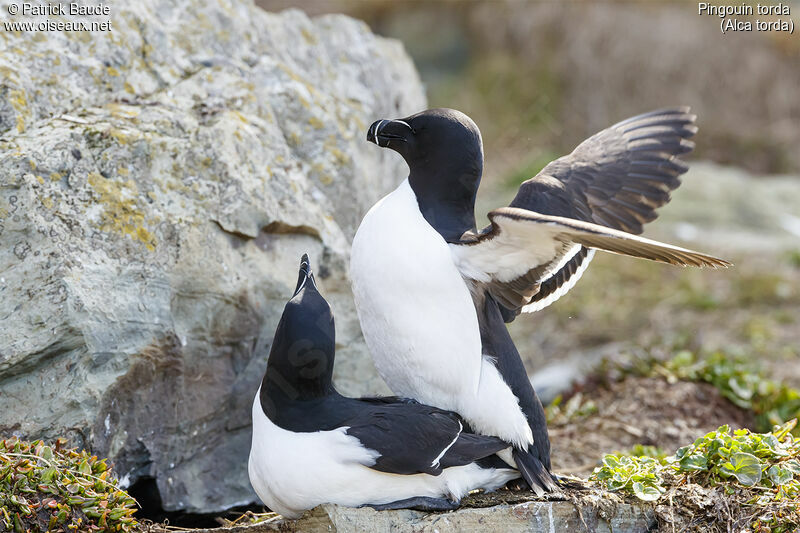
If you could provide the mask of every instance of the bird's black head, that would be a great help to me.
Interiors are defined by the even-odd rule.
[[[378,120],[370,126],[366,139],[382,147],[392,149],[403,157],[410,169],[409,182],[417,197],[422,215],[447,241],[457,241],[465,231],[475,229],[474,204],[483,169],[483,148],[479,129],[467,115],[453,109],[430,109],[405,118],[393,120]]]
[[[334,318],[327,302],[318,291],[307,254],[301,260],[297,285],[293,296],[286,305],[276,330],[271,348],[266,372],[262,382],[261,395],[262,405],[266,408],[276,402],[300,401],[323,397],[333,392],[332,376],[335,351],[335,333]]]

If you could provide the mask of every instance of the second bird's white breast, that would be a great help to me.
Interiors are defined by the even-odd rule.
[[[395,393],[448,409],[459,410],[458,402],[465,392],[477,392],[481,371],[481,343],[477,316],[469,290],[453,261],[449,246],[420,213],[416,197],[406,179],[398,188],[383,199],[367,213],[354,238],[350,267],[356,305],[365,339],[381,376]]]

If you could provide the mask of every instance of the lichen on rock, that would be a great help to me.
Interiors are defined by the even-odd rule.
[[[364,211],[403,174],[402,160],[364,142],[365,128],[375,117],[402,115],[426,107],[416,69],[399,43],[374,36],[363,23],[339,15],[310,19],[299,11],[268,14],[246,0],[195,2],[179,7],[163,0],[114,4],[112,33],[5,32],[0,40],[0,385],[0,435],[52,439],[64,435],[74,444],[110,458],[123,479],[155,478],[165,509],[211,511],[256,500],[246,477],[250,406],[279,314],[294,285],[297,260],[304,251],[315,257],[319,278],[337,316],[337,384],[346,393],[383,392],[362,341],[347,281],[348,244]]]

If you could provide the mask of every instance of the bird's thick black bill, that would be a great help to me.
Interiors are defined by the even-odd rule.
[[[406,122],[402,120],[392,120],[382,119],[374,122],[369,128],[367,132],[366,140],[372,142],[381,147],[387,147],[391,141],[407,142],[406,135],[413,133],[413,128]]]
[[[369,128],[367,132],[366,139],[368,142],[372,142],[378,145],[377,139],[377,135],[381,128],[384,123],[388,121],[384,120],[378,120],[373,123]]]
[[[295,291],[293,296],[296,296],[299,292],[305,285],[308,280],[311,279],[313,285],[313,274],[309,259],[308,254],[303,254],[301,260],[299,269],[298,278]]]

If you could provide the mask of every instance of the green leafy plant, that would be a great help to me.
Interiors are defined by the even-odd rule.
[[[794,419],[768,433],[753,433],[745,429],[732,431],[726,425],[699,438],[692,444],[678,449],[673,456],[661,458],[620,454],[606,455],[590,477],[591,481],[598,483],[606,489],[631,494],[644,501],[656,501],[671,488],[694,483],[706,487],[721,487],[737,506],[744,508],[751,506],[757,510],[752,515],[758,517],[752,522],[771,531],[793,531],[800,523],[800,439],[791,434],[798,421]]]
[[[673,457],[666,459],[667,463],[681,473],[706,473],[706,482],[717,483],[734,478],[742,485],[749,487],[780,488],[782,492],[796,494],[800,489],[800,480],[794,480],[794,471],[799,472],[800,440],[789,434],[796,424],[796,419],[768,433],[761,434],[742,429],[731,432],[727,425],[698,439],[691,445],[680,448]]]
[[[659,447],[648,445],[636,444],[624,455],[628,455],[636,457],[649,457],[661,460],[667,457],[667,453]]]
[[[115,485],[115,480],[105,460],[76,449],[66,449],[64,439],[59,439],[51,446],[41,441],[27,442],[12,438],[0,441],[0,530],[17,532],[58,531],[96,531],[129,532],[136,530],[137,524],[132,515],[135,511],[135,500]]]
[[[663,485],[663,466],[660,461],[654,458],[644,456],[638,457],[619,454],[609,454],[604,456],[601,467],[596,468],[590,479],[602,482],[607,489],[613,491],[624,491],[635,495],[640,499],[647,501],[657,500],[666,489]]]

